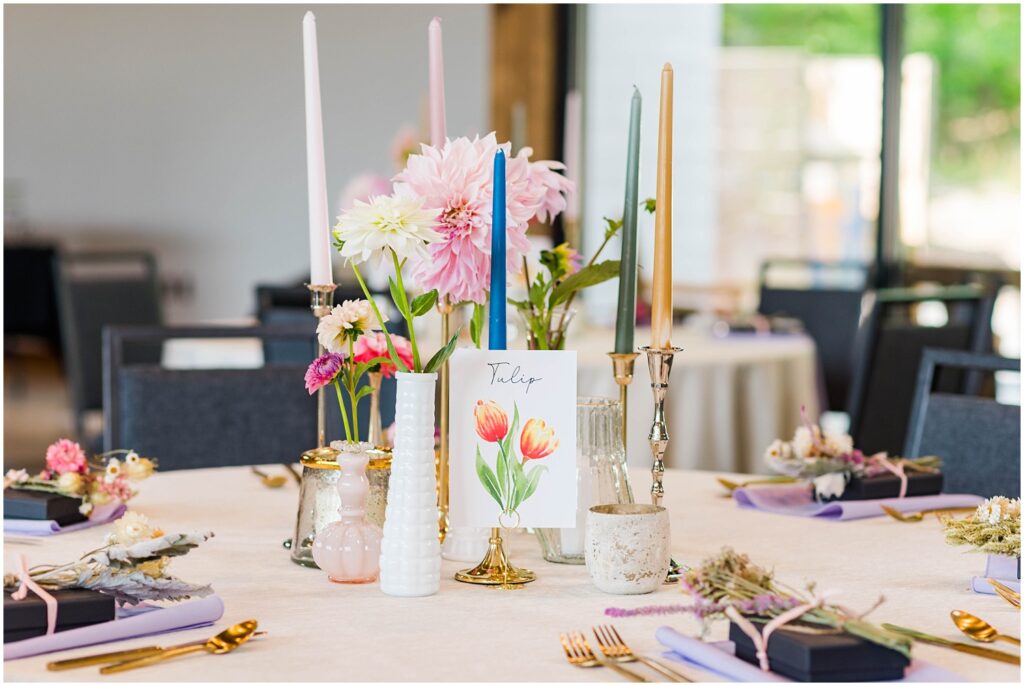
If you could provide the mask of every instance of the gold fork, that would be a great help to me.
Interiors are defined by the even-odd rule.
[[[568,635],[564,633],[560,634],[560,641],[566,654],[568,662],[572,665],[580,668],[607,667],[633,681],[638,682],[648,682],[645,678],[613,662],[601,660],[595,655],[583,635],[579,632],[570,632]]]
[[[882,505],[881,508],[887,515],[899,521],[910,523],[922,521],[927,514],[959,513],[976,511],[977,507],[956,507],[928,509],[913,513],[905,514],[896,509],[889,506]]]
[[[986,578],[986,579],[997,593],[1001,597],[1010,604],[1019,609],[1020,609],[1020,594],[1007,586],[992,578]]]
[[[691,680],[661,664],[646,657],[634,654],[612,625],[600,625],[592,628],[604,656],[613,661],[620,662],[639,662],[650,667],[669,679],[676,682],[690,682]]]

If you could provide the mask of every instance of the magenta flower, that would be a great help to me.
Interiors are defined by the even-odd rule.
[[[48,447],[45,458],[47,469],[57,474],[72,472],[84,474],[88,472],[88,463],[86,454],[79,444],[68,439],[60,439]]]
[[[395,177],[396,189],[406,189],[424,199],[424,207],[437,212],[437,231],[443,235],[443,240],[430,244],[427,258],[417,258],[414,267],[416,279],[426,289],[437,289],[441,297],[449,296],[453,302],[486,302],[490,278],[491,198],[494,155],[500,147],[509,155],[511,146],[507,143],[499,146],[493,132],[482,138],[471,139],[463,137],[447,141],[442,149],[423,144],[421,154],[409,156],[406,168]],[[506,174],[507,248],[506,269],[514,274],[520,271],[523,256],[531,249],[526,234],[529,223],[535,219],[547,222],[567,206],[564,195],[572,189],[572,183],[553,170],[561,166],[555,162],[529,162],[530,148],[523,148],[516,156],[508,158]]]
[[[341,370],[344,363],[344,358],[340,353],[326,352],[310,364],[305,374],[305,386],[310,395],[335,380]]]

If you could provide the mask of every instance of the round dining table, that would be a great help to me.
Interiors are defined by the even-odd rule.
[[[594,625],[612,623],[635,652],[657,657],[662,651],[654,632],[665,624],[693,637],[700,625],[689,614],[646,615],[611,619],[606,609],[688,603],[678,586],[666,584],[650,595],[608,595],[592,585],[585,567],[543,562],[537,540],[527,533],[508,534],[507,547],[513,563],[535,570],[538,580],[514,591],[455,582],[454,573],[469,564],[443,561],[440,592],[430,597],[402,598],[383,595],[377,584],[343,585],[330,582],[322,571],[293,565],[281,543],[292,535],[298,496],[295,483],[270,490],[246,467],[160,472],[141,484],[131,507],[166,531],[214,531],[215,537],[170,564],[171,573],[193,583],[210,583],[225,604],[224,616],[212,626],[5,662],[5,681],[96,681],[96,668],[47,672],[47,661],[156,644],[166,646],[211,636],[232,624],[254,618],[265,633],[226,655],[192,654],[138,670],[102,677],[106,681],[623,681],[617,673],[604,668],[584,669],[569,665],[559,642],[559,632],[590,632]],[[859,612],[886,598],[869,619],[914,628],[952,640],[966,640],[949,620],[952,609],[966,610],[1013,634],[1019,629],[1019,612],[996,596],[974,594],[969,588],[971,576],[982,572],[985,557],[948,546],[934,517],[913,525],[882,517],[843,522],[789,517],[739,509],[710,473],[669,469],[664,476],[674,559],[691,566],[729,546],[775,572],[778,579],[800,589],[811,580],[834,601]],[[12,571],[15,554],[26,554],[32,564],[67,562],[102,544],[111,524],[45,538],[38,544],[5,543],[5,571]],[[913,655],[972,681],[1019,681],[1019,667],[927,645],[915,645]],[[647,500],[650,473],[635,468],[630,474],[637,500]],[[693,680],[721,680],[695,667],[667,662]],[[713,623],[708,636],[715,641],[726,637],[727,623]],[[264,470],[284,474],[283,466],[268,465]],[[643,672],[652,681],[662,680],[655,672]]]

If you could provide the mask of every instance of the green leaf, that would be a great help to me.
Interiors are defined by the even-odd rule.
[[[504,508],[500,495],[495,474],[482,458],[478,444],[476,451],[476,469],[478,477],[481,483],[491,496],[496,502],[500,508]]]
[[[461,329],[461,327],[451,338],[445,346],[438,350],[428,362],[424,369],[425,374],[437,371],[450,356],[454,351]]]
[[[473,342],[477,349],[481,349],[481,338],[483,329],[485,314],[485,308],[483,304],[473,303],[473,312],[470,323],[470,334]]]
[[[404,292],[398,285],[392,277],[389,277],[389,287],[392,298],[401,315],[405,320],[410,318],[408,301]]]
[[[543,465],[536,465],[527,476],[527,484],[521,502],[523,502],[532,496],[537,489],[541,475],[546,472],[548,468]]]
[[[615,235],[623,226],[623,220],[621,219],[616,220],[604,216],[604,220],[607,224],[604,237],[606,241]]]
[[[384,356],[379,356],[357,364],[354,370],[354,375],[357,380],[369,371],[380,364],[390,362],[390,357]]]
[[[508,481],[508,459],[503,450],[499,449],[496,461],[496,470],[498,487],[503,501],[507,500],[507,496],[506,489]]]
[[[363,386],[355,393],[353,398],[353,402],[358,402],[362,398],[372,393],[372,387],[367,385],[368,386]]]
[[[620,265],[620,260],[607,260],[586,267],[569,276],[554,288],[551,297],[551,304],[553,308],[568,299],[573,292],[604,282],[619,275]]]
[[[542,275],[538,275],[535,281],[530,285],[528,293],[529,299],[533,306],[539,310],[543,311],[545,304],[546,296],[550,286],[549,282]]]
[[[516,300],[512,298],[507,298],[507,303],[515,307],[520,310],[526,311],[531,309],[531,303],[527,300]]]
[[[520,419],[517,405],[514,401],[514,412],[513,421],[508,432],[504,438],[500,441],[501,449],[505,454],[513,458],[513,462],[516,454],[511,449],[511,444],[514,437],[517,432]]]
[[[411,305],[411,312],[413,317],[419,317],[430,311],[434,306],[438,297],[438,291],[435,289],[414,298]]]
[[[656,198],[646,198],[641,204],[644,209],[649,213],[654,214],[656,210]]]
[[[510,509],[516,510],[521,503],[525,500],[525,495],[527,487],[527,478],[524,472],[523,466],[518,460],[514,460],[512,468],[513,480],[514,483],[512,496],[510,500]]]
[[[398,354],[395,348],[392,340],[389,334],[385,333],[385,339],[391,360],[395,365],[399,371],[405,372],[409,371],[408,367]]]

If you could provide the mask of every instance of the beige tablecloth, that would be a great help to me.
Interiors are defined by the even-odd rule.
[[[226,613],[215,629],[253,617],[268,634],[225,656],[194,655],[142,670],[103,678],[111,681],[621,681],[613,672],[576,669],[566,663],[556,635],[563,630],[585,630],[605,621],[604,608],[683,603],[686,598],[669,585],[648,596],[610,596],[592,587],[584,567],[543,563],[533,536],[513,535],[510,548],[513,561],[536,570],[539,580],[519,591],[505,591],[465,585],[451,579],[460,564],[444,561],[441,593],[428,598],[404,599],[384,596],[375,585],[343,586],[330,583],[322,572],[294,566],[280,543],[291,535],[297,497],[295,485],[269,491],[244,467],[161,473],[144,483],[133,507],[167,530],[213,529],[217,536],[171,566],[176,575],[191,581],[211,582],[226,604]],[[775,569],[780,578],[795,585],[816,579],[820,588],[836,592],[835,600],[853,608],[867,608],[883,593],[888,600],[871,616],[876,621],[897,623],[958,640],[948,612],[957,607],[987,619],[1004,632],[1017,632],[1020,614],[997,597],[977,595],[968,590],[970,577],[982,570],[985,558],[944,545],[937,521],[906,525],[884,518],[841,523],[799,519],[740,510],[721,494],[712,474],[669,470],[665,478],[675,558],[690,565],[728,545]],[[41,545],[5,544],[5,571],[9,571],[14,553],[25,552],[33,563],[68,561],[100,544],[106,532],[104,526],[48,539]],[[1017,681],[1021,675],[1015,667],[934,647],[918,646],[914,653],[974,681]],[[636,650],[656,655],[655,628],[667,624],[692,635],[697,627],[688,615],[615,619],[619,632]],[[47,673],[45,664],[53,655],[5,662],[5,680],[97,680],[95,669]],[[205,629],[121,642],[117,649],[195,640],[216,632]],[[634,492],[646,494],[651,481],[644,471],[633,471]],[[115,649],[111,645],[61,652],[63,658]],[[718,623],[711,636],[723,639],[726,627]]]
[[[763,472],[762,456],[766,447],[776,438],[791,436],[800,421],[800,405],[806,405],[810,417],[818,416],[817,360],[813,340],[801,335],[735,335],[719,338],[678,326],[673,333],[673,344],[684,349],[674,356],[666,413],[671,440],[665,462],[675,468],[746,472]],[[619,397],[607,352],[612,341],[607,333],[587,332],[569,339],[569,347],[579,350],[579,394]],[[646,358],[643,354],[636,360],[634,381],[629,388],[628,403],[629,436],[627,450],[631,465],[649,465],[652,458],[647,440],[653,416],[653,402]],[[638,345],[650,339],[647,331],[637,331]]]

